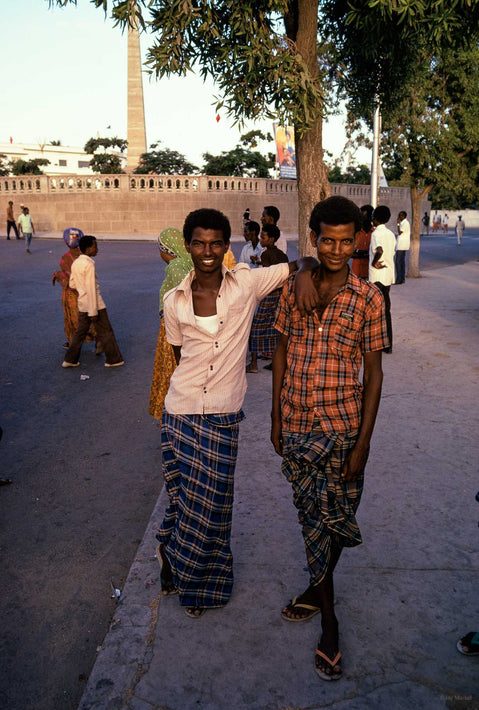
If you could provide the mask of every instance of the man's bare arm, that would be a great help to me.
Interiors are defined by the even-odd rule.
[[[282,432],[281,413],[280,398],[286,366],[286,356],[288,336],[280,334],[277,346],[273,355],[272,364],[272,369],[273,383],[272,387],[271,434],[271,440],[275,449],[276,453],[282,456]]]
[[[375,252],[371,266],[374,268],[385,268],[384,264],[380,263],[380,258],[381,258],[383,254],[383,250],[381,246],[378,246],[375,251]]]
[[[346,480],[353,480],[364,471],[369,454],[369,448],[378,410],[381,394],[383,376],[382,367],[382,351],[364,353],[363,398],[362,403],[361,424],[355,445],[346,458],[342,472]]]

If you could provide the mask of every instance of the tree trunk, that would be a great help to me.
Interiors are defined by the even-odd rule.
[[[420,248],[421,216],[421,203],[424,198],[432,188],[432,184],[422,189],[412,186],[410,191],[411,195],[412,214],[411,221],[411,240],[409,258],[408,278],[420,278],[419,260]]]
[[[295,126],[296,161],[298,192],[298,232],[299,238],[298,249],[300,256],[313,253],[309,238],[309,219],[313,208],[316,203],[332,193],[323,159],[322,136],[322,117],[320,116],[310,130],[301,137],[300,132],[300,126]],[[320,82],[317,55],[318,15],[318,0],[297,0],[297,20],[294,39],[298,50],[307,65],[312,77],[316,77]]]

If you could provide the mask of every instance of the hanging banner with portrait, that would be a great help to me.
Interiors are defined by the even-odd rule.
[[[280,176],[282,178],[296,179],[296,163],[295,146],[294,127],[290,126],[281,126],[277,124],[273,124],[275,139],[277,158],[279,164]]]

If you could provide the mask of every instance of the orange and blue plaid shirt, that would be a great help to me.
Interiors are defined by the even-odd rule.
[[[361,409],[363,385],[359,377],[364,353],[381,350],[389,346],[386,325],[384,299],[377,287],[358,277],[350,271],[346,282],[326,308],[320,320],[316,311],[309,315],[301,316],[295,302],[294,289],[294,275],[290,277],[284,287],[276,313],[275,328],[288,337],[286,368],[281,395],[282,424],[284,432],[297,433],[306,433],[316,427],[330,434],[349,433],[359,429],[361,418]]]

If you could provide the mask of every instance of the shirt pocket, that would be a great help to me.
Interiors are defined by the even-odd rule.
[[[334,336],[332,340],[332,347],[335,352],[345,357],[349,357],[353,355],[360,344],[362,336],[362,321],[349,314],[346,316],[340,315],[337,320],[334,330]]]
[[[307,316],[302,317],[299,311],[294,310],[291,315],[289,335],[289,339],[294,342],[301,341],[305,334],[305,328],[306,324]]]

